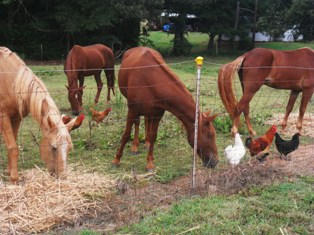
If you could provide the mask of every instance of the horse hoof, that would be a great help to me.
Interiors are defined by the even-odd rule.
[[[115,168],[115,169],[120,167],[120,164],[116,164],[112,163],[112,167]]]
[[[116,159],[115,158],[112,162],[112,166],[117,168],[118,167],[120,166],[120,161]]]
[[[153,168],[146,168],[147,173],[154,173],[155,169]]]
[[[139,154],[141,152],[137,151],[131,151],[131,154],[135,156]]]

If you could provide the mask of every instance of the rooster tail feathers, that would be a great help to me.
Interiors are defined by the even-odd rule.
[[[245,146],[249,148],[251,145],[253,139],[251,138],[253,137],[249,137],[247,138],[246,138],[245,142]]]

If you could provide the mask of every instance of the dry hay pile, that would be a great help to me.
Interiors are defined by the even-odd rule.
[[[17,185],[5,184],[0,179],[0,234],[18,234],[43,232],[47,231],[59,223],[63,222],[73,223],[81,217],[86,215],[97,216],[97,212],[103,211],[105,208],[100,208],[100,200],[109,195],[115,185],[114,181],[108,177],[93,172],[69,170],[68,176],[66,180],[57,180],[49,175],[50,174],[37,168],[23,172],[24,184]]]
[[[301,134],[307,136],[314,138],[314,114],[310,113],[306,113],[304,116],[303,122],[303,126]],[[296,123],[298,118],[298,113],[291,113],[288,119],[287,124],[287,129],[284,133],[291,136],[294,134],[298,131],[296,127]],[[271,125],[280,125],[283,119],[284,115],[285,114],[273,114],[273,117],[266,121],[265,123]]]

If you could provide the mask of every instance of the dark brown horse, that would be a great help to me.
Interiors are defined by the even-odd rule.
[[[129,50],[124,54],[120,68],[118,82],[121,93],[127,98],[128,110],[126,127],[122,137],[120,146],[112,163],[119,166],[125,145],[129,140],[133,124],[138,124],[140,115],[144,116],[147,122],[145,126],[149,140],[149,146],[146,169],[150,170],[154,169],[153,156],[154,145],[157,135],[159,123],[166,110],[175,115],[184,125],[187,131],[188,142],[192,147],[194,144],[195,103],[195,102],[183,83],[179,79],[169,68],[159,53],[149,48],[141,47],[137,47]],[[216,144],[216,133],[212,123],[217,115],[210,116],[207,114],[201,114],[199,118],[199,126],[198,135],[197,152],[206,167],[215,167],[218,161],[218,154]]]
[[[103,68],[106,75],[108,88],[107,101],[111,100],[110,99],[110,90],[112,89],[114,95],[114,82],[115,78],[114,67],[114,56],[112,50],[104,45],[100,44],[91,45],[83,47],[76,44],[69,52],[65,62],[64,69],[68,82],[68,97],[71,107],[73,114],[76,115],[82,110],[82,100],[84,84],[84,78],[87,76],[94,76],[95,80],[97,84],[97,93],[94,100],[96,104],[98,102],[103,85],[101,78],[101,72]]]
[[[286,51],[279,51],[270,49],[256,48],[239,57],[234,61],[223,66],[219,71],[218,84],[220,96],[226,109],[230,115],[233,121],[232,133],[235,134],[238,128],[240,116],[243,111],[245,118],[248,130],[253,136],[255,133],[250,122],[249,115],[249,104],[255,94],[263,84],[273,88],[291,90],[290,97],[286,109],[285,115],[281,124],[283,129],[286,129],[288,116],[292,110],[299,93],[302,93],[302,97],[297,124],[297,128],[301,131],[304,114],[308,103],[314,91],[314,51],[309,48],[304,48],[296,50]],[[243,95],[239,101],[236,101],[232,83],[236,72],[238,72],[242,88]]]

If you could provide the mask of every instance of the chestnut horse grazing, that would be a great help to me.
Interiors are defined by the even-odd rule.
[[[65,177],[66,166],[66,162],[69,151],[72,147],[72,141],[67,127],[62,122],[60,113],[43,82],[36,76],[32,72],[18,56],[5,47],[0,47],[0,76],[1,80],[0,93],[0,113],[1,117],[0,122],[0,131],[6,145],[8,156],[8,172],[12,183],[18,182],[18,162],[19,148],[16,142],[21,120],[29,114],[37,121],[42,131],[42,140],[40,146],[40,154],[42,159],[46,162],[49,172],[56,176]]]
[[[128,50],[123,57],[118,77],[118,81],[120,92],[127,98],[128,110],[126,127],[122,137],[120,146],[113,161],[113,165],[119,165],[125,145],[129,140],[133,124],[139,124],[139,117],[144,115],[147,122],[145,126],[149,140],[149,144],[146,169],[149,171],[154,169],[153,156],[154,145],[157,135],[158,125],[166,110],[175,115],[184,125],[187,131],[187,136],[188,142],[193,148],[194,142],[195,103],[191,95],[184,85],[174,73],[168,67],[160,54],[156,51],[152,49],[143,47],[137,47]],[[199,127],[198,134],[197,152],[203,162],[204,166],[214,168],[218,162],[218,154],[216,144],[216,132],[213,126],[212,122],[217,115],[210,116],[202,113],[199,117]]]
[[[107,97],[107,101],[111,100],[110,99],[110,90],[112,90],[114,95],[114,82],[115,78],[114,63],[114,56],[112,50],[106,46],[101,44],[92,45],[83,47],[78,45],[74,45],[74,46],[70,51],[67,56],[64,67],[64,71],[67,77],[68,83],[67,89],[68,91],[68,97],[71,107],[73,115],[78,115],[82,108],[82,100],[84,85],[84,78],[87,76],[94,76],[95,80],[97,84],[97,93],[94,100],[95,103],[99,103],[98,102],[103,85],[101,78],[101,72],[103,68],[106,75],[108,91]]]
[[[286,127],[289,115],[292,110],[299,93],[302,93],[302,97],[299,112],[299,116],[296,125],[299,132],[302,130],[302,124],[307,105],[314,91],[314,50],[308,48],[304,48],[296,50],[286,51],[279,51],[270,49],[256,48],[242,55],[232,62],[225,65],[220,69],[218,79],[218,84],[220,96],[225,107],[233,121],[232,134],[238,133],[237,132],[241,114],[243,111],[248,130],[252,136],[256,134],[252,127],[249,117],[249,104],[255,94],[263,84],[273,88],[291,90],[290,97],[286,109],[285,115],[281,124],[284,131]],[[243,95],[238,102],[236,100],[232,84],[237,71],[241,83]]]

